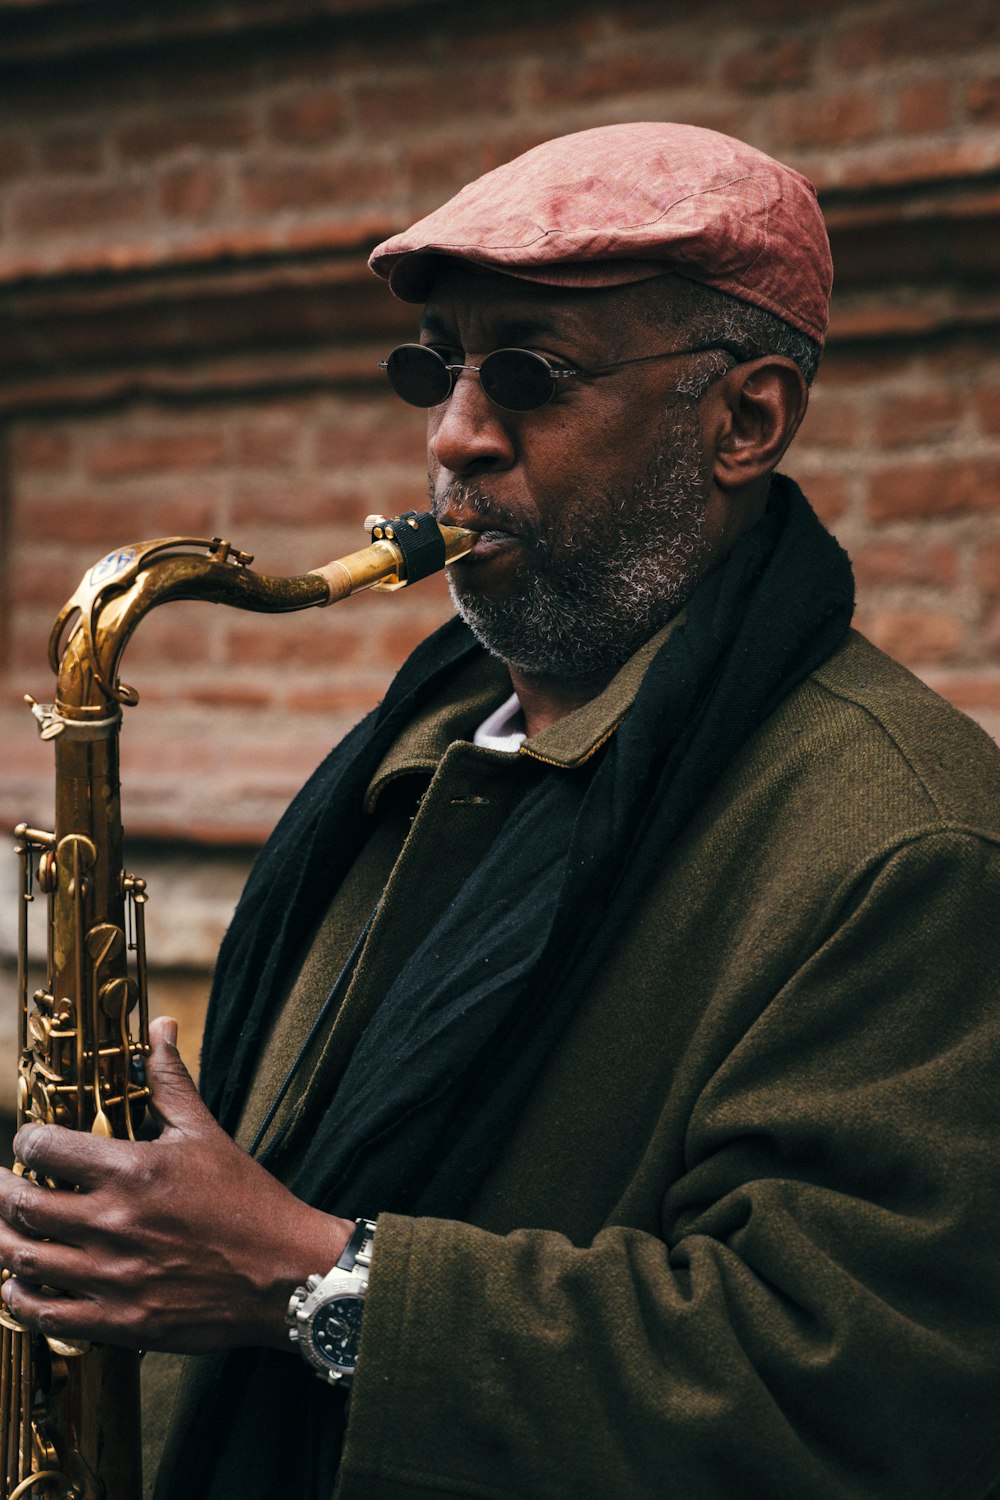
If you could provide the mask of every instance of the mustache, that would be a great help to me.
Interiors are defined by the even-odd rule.
[[[452,483],[441,495],[431,497],[432,514],[439,520],[448,512],[458,512],[461,524],[480,531],[498,530],[528,542],[539,542],[543,540],[538,531],[510,509],[487,494],[479,484]]]

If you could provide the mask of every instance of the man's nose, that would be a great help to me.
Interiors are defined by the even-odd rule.
[[[459,475],[508,468],[516,458],[512,436],[505,418],[509,415],[490,402],[482,389],[478,373],[474,370],[466,369],[458,373],[452,393],[445,402],[431,410],[428,417],[428,449],[430,458],[442,468]]]

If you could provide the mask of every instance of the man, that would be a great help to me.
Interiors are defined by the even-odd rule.
[[[849,630],[852,590],[848,562],[777,467],[801,420],[825,327],[830,275],[823,221],[804,179],[738,142],[688,126],[614,126],[551,142],[481,180],[372,257],[399,296],[425,304],[419,344],[393,352],[386,373],[402,398],[427,407],[431,500],[439,519],[480,533],[470,557],[450,570],[460,616],[411,657],[381,707],[314,776],[263,853],[225,944],[206,1036],[202,1086],[221,1127],[195,1097],[162,1024],[150,1064],[161,1137],[136,1147],[33,1126],[17,1142],[28,1166],[80,1185],[79,1194],[46,1193],[4,1176],[0,1257],[17,1275],[2,1295],[21,1320],[52,1332],[192,1353],[157,1493],[166,1496],[358,1496],[781,1500],[982,1497],[1000,1472],[997,1097],[1000,841],[997,752],[985,736]],[[331,1284],[301,1285],[358,1258],[366,1288],[359,1343]],[[287,1341],[291,1313],[324,1303],[311,1363]]]

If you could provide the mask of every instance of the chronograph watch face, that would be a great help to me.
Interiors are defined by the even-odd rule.
[[[292,1293],[286,1314],[290,1338],[317,1375],[330,1384],[349,1384],[355,1372],[375,1226],[372,1221],[360,1219],[348,1244],[336,1265],[324,1276],[314,1275]]]
[[[340,1295],[321,1303],[311,1319],[308,1332],[315,1353],[334,1369],[353,1373],[360,1336],[364,1297],[356,1295]]]

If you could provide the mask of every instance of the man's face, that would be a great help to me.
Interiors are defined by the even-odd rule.
[[[696,400],[681,390],[714,369],[713,356],[703,354],[630,366],[593,377],[560,380],[554,400],[530,412],[512,413],[490,404],[475,373],[463,372],[448,400],[428,412],[428,448],[431,495],[436,515],[451,524],[470,524],[482,533],[472,553],[449,570],[455,605],[488,649],[525,673],[580,678],[613,670],[674,614],[708,566],[714,541],[704,525],[711,478]],[[496,349],[516,347],[540,353],[556,366],[586,369],[683,346],[685,341],[641,317],[642,286],[572,293],[452,265],[439,276],[426,308],[421,337],[450,363],[476,364]]]

